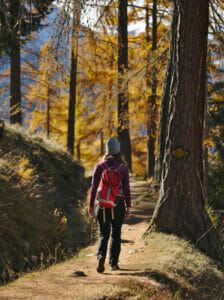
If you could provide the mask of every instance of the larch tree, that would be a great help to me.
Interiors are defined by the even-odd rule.
[[[163,93],[161,101],[159,117],[159,122],[157,140],[157,150],[155,166],[154,178],[157,182],[161,181],[162,170],[162,166],[164,158],[165,150],[165,144],[167,135],[168,117],[168,110],[169,106],[171,78],[172,70],[172,63],[173,43],[171,37],[170,51],[169,62],[167,68],[166,76],[163,87]],[[209,2],[211,14],[209,20],[210,18],[210,29],[209,33],[210,37],[213,37],[214,43],[212,47],[213,49],[209,51],[209,56],[212,57],[217,53],[221,54],[220,48],[224,47],[222,46],[218,49],[216,48],[224,43],[223,37],[223,29],[224,29],[222,16],[218,12],[222,11],[224,4],[215,0]],[[175,27],[177,23],[177,18],[173,17],[173,23],[171,27],[171,36],[173,35]],[[214,68],[214,64],[210,69],[208,65],[208,77],[212,71],[210,70]],[[205,106],[205,118],[206,116],[207,109]],[[209,43],[209,48],[211,45],[211,40]],[[204,173],[206,179],[206,170]],[[215,44],[215,50],[213,47]],[[206,158],[205,160],[205,166],[206,164]]]
[[[78,37],[80,21],[81,7],[81,5],[80,0],[73,0],[73,13],[72,26],[71,49],[71,54],[70,77],[70,82],[69,105],[68,126],[67,145],[67,149],[73,156],[74,154],[75,131],[75,115],[76,101],[77,79],[77,69],[78,47]]]
[[[131,143],[129,129],[129,122],[128,99],[128,85],[127,81],[128,63],[128,44],[127,21],[128,23],[127,14],[127,0],[119,0],[118,3],[118,136],[121,146],[121,151],[125,158],[127,162],[129,168],[132,172],[131,147]]]
[[[147,107],[148,116],[147,129],[147,176],[148,178],[154,175],[155,159],[155,152],[156,130],[156,120],[157,116],[156,101],[157,79],[157,71],[156,62],[154,62],[152,69],[152,77],[150,83],[149,68],[148,66],[147,71],[147,86],[150,87],[151,85],[151,96],[148,96]],[[152,19],[152,55],[155,60],[157,45],[157,0],[153,0]],[[147,2],[146,17],[146,41],[148,44],[150,40],[149,35],[149,15],[148,4]]]
[[[209,0],[187,0],[183,1],[179,0],[174,0],[174,19],[176,16],[177,21],[172,38],[174,47],[173,52],[171,80],[169,113],[166,144],[165,149],[165,158],[163,166],[162,179],[160,193],[151,223],[149,228],[168,233],[172,233],[190,240],[201,250],[224,264],[224,252],[218,236],[205,209],[205,201],[203,181],[203,129],[204,109],[206,93],[206,61],[207,51],[208,17],[209,12],[208,5]]]
[[[41,21],[46,15],[49,10],[49,6],[52,4],[53,0],[41,1],[34,0],[30,1],[8,0],[4,1],[0,0],[0,5],[0,53],[4,53],[9,54],[10,58],[10,122],[22,124],[21,105],[21,68],[20,51],[21,45],[26,42],[26,38],[30,36],[31,32],[36,31],[42,26]]]
[[[155,162],[154,178],[157,182],[161,182],[162,171],[162,167],[164,159],[165,151],[165,146],[167,134],[168,120],[168,114],[170,99],[170,91],[172,71],[174,54],[175,41],[174,37],[177,25],[177,11],[173,9],[173,15],[171,27],[170,32],[170,40],[169,59],[167,67],[165,80],[163,86],[163,91],[160,105],[159,118],[158,132],[157,137],[157,152]]]
[[[104,153],[104,146],[105,140],[112,136],[116,136],[117,134],[116,130],[117,126],[116,120],[117,94],[116,86],[117,78],[117,72],[115,62],[115,57],[114,49],[116,45],[116,37],[108,34],[106,36],[101,32],[99,27],[97,32],[85,29],[85,33],[79,46],[79,83],[80,101],[77,106],[77,111],[78,115],[76,114],[77,121],[76,126],[76,142],[81,144],[82,159],[86,161],[88,160],[95,163]],[[90,151],[88,148],[89,144],[92,144],[95,151]]]
[[[129,34],[128,38],[129,44],[129,77],[129,110],[130,126],[132,145],[132,153],[133,171],[142,176],[147,176],[148,170],[147,164],[153,172],[153,167],[154,163],[147,163],[147,156],[152,162],[155,160],[156,140],[157,128],[158,110],[159,103],[161,96],[161,88],[165,73],[164,68],[167,64],[167,56],[169,45],[169,28],[167,25],[170,21],[170,4],[166,8],[161,1],[157,1],[153,9],[153,1],[146,0],[144,5],[140,6],[133,4],[129,4],[129,24],[136,23],[145,19],[145,32],[141,32],[137,35],[133,35]],[[155,85],[153,86],[154,79],[156,79],[156,98],[152,95]],[[151,138],[147,136],[147,128],[149,134],[151,131],[151,126],[155,134],[150,134]],[[153,146],[149,150],[150,154],[148,155],[147,143]],[[154,36],[154,46],[156,45],[156,51],[152,48],[153,40]],[[155,101],[155,105],[151,106],[152,102],[151,100]],[[154,14],[154,23],[152,16]],[[154,143],[152,141],[154,137]],[[156,77],[155,75],[156,68]]]
[[[47,137],[51,137],[61,135],[64,130],[64,122],[67,126],[67,117],[68,105],[65,105],[64,97],[66,101],[67,103],[67,98],[63,94],[63,90],[69,88],[65,84],[63,78],[66,74],[64,67],[60,61],[64,55],[63,51],[58,52],[56,60],[54,53],[54,49],[52,43],[49,41],[41,46],[39,53],[36,54],[36,59],[32,62],[25,60],[23,65],[22,72],[28,75],[29,79],[31,76],[34,83],[26,86],[26,90],[25,97],[28,110],[27,114],[29,122],[29,128],[32,130],[37,130],[46,133]]]

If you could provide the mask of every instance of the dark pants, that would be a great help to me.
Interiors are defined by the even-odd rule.
[[[106,255],[109,237],[111,231],[111,236],[109,256],[109,264],[112,266],[117,264],[121,248],[121,229],[125,214],[125,206],[124,201],[120,201],[120,202],[114,209],[114,219],[112,219],[112,212],[110,208],[105,208],[105,223],[103,216],[103,209],[97,206],[96,214],[100,229],[100,234],[98,246],[98,251],[97,255],[99,261],[100,258],[106,258]]]

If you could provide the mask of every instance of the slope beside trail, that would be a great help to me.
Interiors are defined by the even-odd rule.
[[[105,265],[105,272],[101,274],[96,273],[97,260],[96,256],[97,248],[97,243],[83,250],[75,257],[65,262],[60,263],[45,270],[28,274],[24,276],[12,283],[0,288],[0,300],[11,299],[38,299],[42,300],[59,299],[124,299],[134,293],[135,295],[138,291],[150,288],[150,294],[154,289],[158,289],[158,285],[155,280],[150,281],[147,276],[144,276],[145,265],[146,251],[149,251],[147,243],[142,240],[142,235],[148,227],[149,220],[154,208],[156,191],[150,187],[150,184],[144,181],[137,181],[131,178],[132,205],[132,215],[130,220],[123,225],[122,230],[122,248],[120,258],[120,271],[111,271],[107,259]],[[76,271],[82,271],[87,276],[77,276]],[[152,249],[151,259],[157,254]],[[168,299],[168,293],[166,295],[164,299]]]

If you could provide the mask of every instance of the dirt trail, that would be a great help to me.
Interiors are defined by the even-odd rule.
[[[125,299],[126,295],[130,295],[130,289],[133,289],[134,282],[139,282],[138,288],[144,288],[144,283],[149,281],[144,275],[144,258],[148,249],[141,238],[148,225],[150,215],[152,214],[154,206],[153,196],[149,194],[154,192],[147,182],[132,180],[131,181],[131,187],[133,202],[132,215],[130,220],[122,226],[122,247],[119,264],[122,270],[117,271],[111,271],[107,259],[105,266],[105,271],[102,275],[96,272],[97,261],[96,256],[97,248],[97,244],[86,248],[79,256],[65,262],[53,266],[46,270],[29,274],[6,286],[0,287],[0,300],[11,299],[36,299],[40,300],[61,299]],[[86,277],[76,277],[72,274],[76,271],[83,271]],[[150,285],[156,285],[156,282],[150,282]],[[153,252],[151,257],[153,260]]]

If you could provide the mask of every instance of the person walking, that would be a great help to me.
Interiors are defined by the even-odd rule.
[[[109,263],[111,267],[111,270],[119,270],[118,262],[121,248],[121,229],[124,219],[128,220],[130,217],[131,199],[130,195],[129,172],[127,165],[123,159],[120,152],[120,143],[114,138],[109,138],[106,143],[106,153],[103,162],[96,164],[93,172],[90,195],[89,206],[89,215],[94,216],[94,203],[98,193],[98,187],[102,188],[101,179],[103,173],[105,169],[116,170],[121,178],[121,186],[117,195],[115,202],[118,202],[114,208],[108,208],[102,207],[101,203],[99,202],[96,209],[96,215],[100,231],[97,256],[98,261],[97,272],[103,273],[105,269],[104,265],[105,263],[109,237],[111,237],[109,252]],[[109,195],[106,202],[109,202]]]

